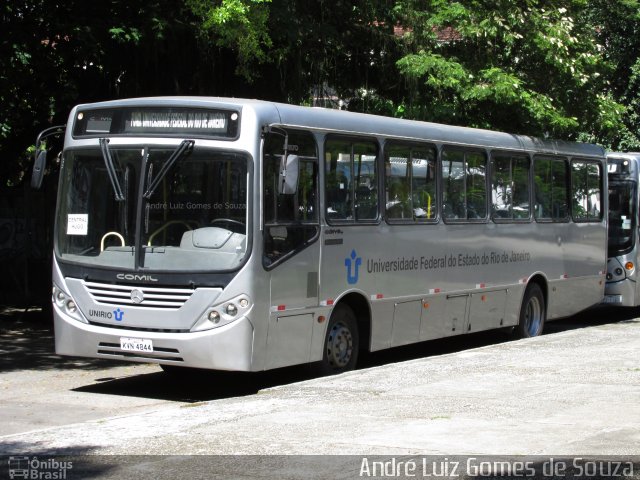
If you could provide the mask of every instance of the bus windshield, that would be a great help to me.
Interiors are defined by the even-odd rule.
[[[105,266],[133,270],[142,268],[155,271],[228,271],[238,267],[246,256],[247,240],[247,217],[248,157],[244,154],[203,149],[198,149],[181,156],[170,166],[166,163],[176,153],[176,148],[135,148],[108,147],[108,162],[103,148],[70,150],[65,152],[61,176],[61,189],[57,220],[56,251],[59,259],[94,266]]]
[[[622,182],[610,183],[609,188],[609,236],[608,241],[609,257],[620,255],[627,253],[631,250],[634,244],[635,219],[633,213],[635,209],[634,203],[636,187],[636,183],[630,181]]]

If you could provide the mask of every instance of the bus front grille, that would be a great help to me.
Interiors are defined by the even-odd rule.
[[[97,304],[110,305],[126,305],[129,307],[137,307],[156,308],[172,310],[176,310],[182,307],[191,296],[195,290],[164,287],[156,287],[105,284],[90,282],[82,282],[92,298]]]
[[[160,328],[140,327],[136,327],[128,325],[123,325],[107,324],[93,321],[89,321],[89,324],[100,327],[104,327],[112,329],[128,330],[133,331],[145,332],[162,333],[189,333],[191,329],[174,329]]]

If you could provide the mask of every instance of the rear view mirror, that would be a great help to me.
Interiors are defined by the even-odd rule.
[[[297,192],[299,171],[299,157],[296,155],[287,155],[282,162],[279,174],[278,185],[278,194],[294,194]]]
[[[47,151],[43,149],[36,152],[35,157],[31,180],[31,188],[32,188],[37,190],[41,188],[44,176],[46,165]]]
[[[42,185],[43,180],[46,167],[47,153],[47,148],[42,148],[43,140],[48,137],[62,135],[65,131],[65,125],[61,125],[48,128],[39,133],[36,140],[35,147],[35,154],[34,163],[31,180],[31,188],[36,189],[40,189]]]

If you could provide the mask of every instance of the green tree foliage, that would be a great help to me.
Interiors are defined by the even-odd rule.
[[[200,33],[204,38],[209,39],[216,45],[234,50],[238,56],[238,64],[236,72],[249,80],[254,80],[253,65],[264,63],[269,58],[268,51],[272,45],[267,24],[269,16],[268,4],[272,0],[222,0],[220,4],[206,0],[186,0],[186,4],[200,20]]]
[[[640,4],[637,0],[590,0],[588,4],[587,12],[588,20],[592,25],[598,39],[598,43],[603,46],[602,55],[611,66],[608,78],[610,85],[610,91],[615,99],[625,107],[625,112],[621,116],[624,126],[618,133],[611,143],[615,149],[640,151]]]
[[[398,67],[410,85],[409,94],[406,98],[406,112],[411,116],[458,124],[565,138],[610,139],[621,126],[622,106],[616,103],[610,92],[608,79],[611,68],[601,54],[603,47],[598,44],[593,26],[588,20],[583,0],[549,1],[528,0],[523,2],[470,0],[455,2],[444,0],[430,0],[427,8],[418,9],[410,0],[397,5],[408,31],[403,40],[411,52],[398,61]]]
[[[269,26],[273,43],[272,54],[273,66],[277,68],[279,96],[286,101],[309,104],[314,96],[320,105],[337,107],[336,99],[341,98],[346,100],[359,99],[359,91],[373,89],[384,96],[383,102],[393,97],[392,86],[399,80],[395,64],[399,54],[398,45],[394,40],[393,31],[395,14],[389,7],[389,2],[384,0],[353,1],[349,0],[290,0],[282,2],[274,2],[270,8]],[[372,111],[373,105],[359,105],[358,109]]]
[[[0,54],[0,99],[3,103],[0,142],[0,174],[9,182],[19,181],[23,171],[16,158],[24,159],[25,148],[32,143],[38,131],[52,124],[64,123],[70,107],[75,103],[158,91],[162,80],[160,60],[180,61],[179,49],[170,50],[166,26],[167,19],[161,16],[169,7],[169,1],[116,1],[92,4],[78,0],[59,2],[48,0],[29,0],[24,2],[8,3],[4,8],[1,27],[8,42],[3,41]],[[157,73],[143,79],[138,70]],[[179,31],[180,26],[174,26],[171,33]]]
[[[269,44],[265,24],[268,10],[259,12],[253,7],[263,2],[256,0],[223,0],[218,8],[207,10],[195,0],[176,2],[168,0],[117,0],[95,3],[78,0],[60,2],[53,0],[27,0],[23,2],[9,2],[1,8],[0,29],[4,32],[0,50],[0,139],[0,183],[16,184],[25,178],[25,170],[31,161],[27,153],[39,131],[51,125],[64,123],[71,107],[75,104],[124,97],[179,94],[232,95],[249,95],[248,81],[234,73],[237,69],[245,74],[252,58],[259,58],[261,49],[264,61]]]
[[[625,103],[627,107],[627,111],[623,118],[626,129],[621,129],[616,148],[623,151],[640,151],[640,59],[636,59],[635,64],[631,67],[628,82],[625,89],[620,97],[620,101]]]
[[[0,103],[0,182],[19,183],[30,161],[25,153],[38,131],[53,124],[64,123],[70,107],[78,103],[117,98],[153,95],[211,95],[261,98],[295,103],[334,106],[342,98],[347,109],[528,134],[594,141],[615,148],[640,148],[640,60],[639,6],[637,0],[494,0],[283,0],[276,2],[269,0],[114,0],[95,4],[77,0],[25,0],[0,6]]]

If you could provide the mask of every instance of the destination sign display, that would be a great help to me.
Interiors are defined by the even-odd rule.
[[[200,136],[223,138],[236,138],[238,134],[239,112],[228,110],[168,107],[156,108],[128,108],[120,108],[79,111],[76,116],[73,132],[74,137],[89,137],[119,135],[125,135]]]

